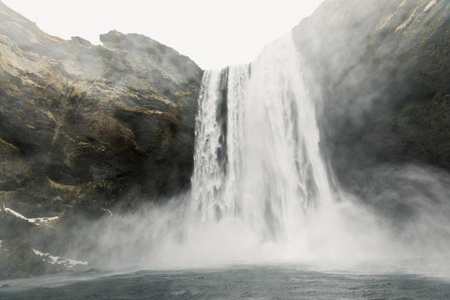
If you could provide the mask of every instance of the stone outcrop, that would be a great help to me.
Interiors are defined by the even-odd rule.
[[[450,72],[449,45],[450,33],[449,2],[442,0],[419,1],[415,0],[364,0],[360,1],[342,0],[330,0],[323,3],[312,16],[303,20],[293,29],[294,39],[301,53],[306,76],[318,86],[311,90],[318,102],[317,112],[321,136],[321,148],[339,182],[349,191],[361,195],[366,193],[367,183],[373,180],[371,172],[383,165],[399,165],[412,164],[431,167],[450,171]]]
[[[41,217],[59,217],[56,226],[71,226],[73,215],[94,218],[116,211],[134,209],[140,202],[157,201],[186,190],[190,187],[190,177],[193,169],[194,129],[198,95],[203,71],[191,60],[176,51],[145,36],[112,31],[100,37],[103,45],[94,45],[78,36],[67,41],[44,33],[33,23],[0,2],[0,238],[3,242],[3,248],[33,256],[26,246],[30,235],[48,230],[45,226],[32,229],[27,222],[17,222],[2,205],[30,218]],[[14,272],[14,257],[5,256],[4,250],[0,255],[3,276],[20,276],[48,272],[37,259],[37,269]]]
[[[69,207],[77,206],[94,214],[103,212],[99,208],[111,208],[119,199],[126,202],[140,197],[149,199],[172,194],[188,188],[193,165],[194,122],[202,71],[194,62],[170,48],[142,35],[132,34],[127,35],[114,31],[101,36],[102,46],[95,46],[79,37],[67,41],[47,35],[29,21],[0,3],[0,154],[0,189],[1,201],[17,209],[17,202],[24,202],[20,207],[21,213],[31,216],[40,213],[38,206],[47,214],[61,214]],[[133,192],[133,197],[126,196]]]

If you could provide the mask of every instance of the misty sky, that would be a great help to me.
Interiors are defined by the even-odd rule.
[[[129,0],[125,1],[111,0],[82,0],[72,1],[50,0],[1,0],[7,5],[34,22],[47,33],[68,39],[73,36],[80,36],[96,44],[100,43],[98,36],[113,29],[126,33],[140,33],[159,41],[190,57],[204,69],[221,68],[227,65],[246,63],[255,59],[265,44],[287,33],[303,18],[311,14],[323,0],[200,0]]]

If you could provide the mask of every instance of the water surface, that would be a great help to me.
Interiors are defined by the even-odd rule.
[[[142,271],[120,274],[97,273],[93,274],[77,274],[54,277],[46,277],[34,280],[0,282],[11,286],[0,288],[0,299],[191,299],[450,299],[450,280],[437,276],[401,273],[395,271],[382,274],[373,269],[371,274],[364,272],[320,271],[310,267],[286,265],[276,266],[234,266],[233,268],[150,271]]]

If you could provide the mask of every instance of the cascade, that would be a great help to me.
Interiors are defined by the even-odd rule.
[[[319,146],[319,133],[315,117],[315,109],[307,87],[302,77],[297,51],[290,34],[267,46],[259,57],[250,65],[231,66],[219,71],[205,71],[199,101],[199,109],[196,121],[196,141],[192,182],[191,210],[204,222],[219,222],[224,218],[238,218],[251,227],[265,240],[276,240],[282,238],[294,238],[297,234],[303,218],[310,210],[317,209],[333,201],[325,165],[320,155]]]
[[[415,170],[406,174],[414,179],[413,183],[423,183],[425,176],[431,178],[428,183],[436,193],[435,202],[429,200],[410,185],[398,191],[414,191],[413,197],[398,203],[402,204],[411,201],[419,207],[414,213],[415,225],[397,229],[355,196],[346,193],[330,183],[329,176],[319,148],[320,139],[314,103],[309,91],[312,87],[305,80],[297,51],[290,34],[266,46],[258,58],[250,64],[228,67],[222,70],[211,70],[204,73],[200,95],[195,134],[194,171],[191,179],[192,189],[187,195],[181,195],[162,206],[145,207],[136,215],[108,218],[98,224],[100,234],[95,236],[99,251],[108,260],[129,262],[131,257],[141,264],[147,264],[153,268],[208,267],[250,264],[294,263],[339,267],[367,261],[404,258],[426,250],[424,241],[430,241],[428,248],[448,249],[448,209],[446,203],[445,185],[431,177]],[[83,235],[78,241],[84,246],[86,239]]]

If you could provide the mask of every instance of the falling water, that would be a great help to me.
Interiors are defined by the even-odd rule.
[[[304,217],[312,211],[333,202],[333,198],[325,167],[319,151],[319,132],[316,124],[314,106],[307,87],[303,79],[294,43],[289,35],[267,46],[257,60],[250,65],[233,66],[219,71],[206,71],[203,80],[196,126],[196,141],[194,174],[192,180],[192,210],[198,214],[203,222],[217,222],[224,218],[236,218],[241,220],[259,234],[262,240],[273,240],[294,239],[299,233]]]
[[[434,209],[427,208],[431,202],[424,193],[414,193],[419,200],[415,203],[425,208],[415,216],[418,226],[407,225],[397,228],[385,218],[379,215],[368,205],[355,196],[347,194],[331,181],[319,147],[320,137],[316,119],[315,104],[310,94],[310,86],[305,82],[298,52],[291,34],[267,45],[256,60],[248,65],[231,66],[221,70],[205,71],[199,99],[199,109],[196,121],[194,165],[191,194],[187,206],[184,201],[177,227],[172,232],[172,238],[168,238],[172,224],[162,224],[163,234],[161,241],[153,244],[161,245],[159,255],[151,258],[165,266],[204,266],[233,264],[242,262],[259,263],[298,262],[337,267],[347,266],[365,261],[382,261],[417,257],[439,245],[438,249],[450,249],[445,237],[449,236],[447,222],[435,222],[438,216],[447,216],[442,208],[440,214]],[[435,198],[444,203],[445,193]],[[166,217],[170,220],[174,219],[172,209]],[[399,197],[392,201],[412,201]]]

